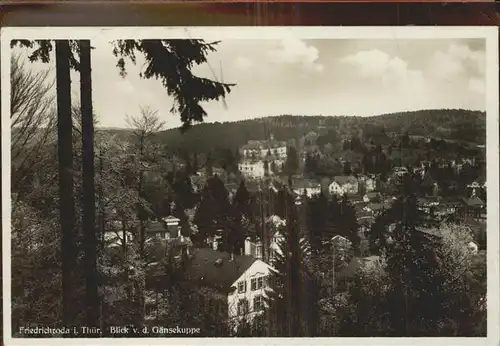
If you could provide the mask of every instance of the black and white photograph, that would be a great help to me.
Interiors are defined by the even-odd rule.
[[[283,343],[282,338],[321,338],[322,342],[372,344],[382,337],[387,342],[418,336],[434,343],[489,345],[498,343],[499,201],[498,31],[497,27],[237,27],[45,28],[2,28],[2,154],[3,294],[4,338],[6,345],[48,343],[55,338],[78,339],[78,345],[95,342],[95,338],[137,344],[170,338],[180,344],[236,342],[228,337],[258,338],[255,342]]]

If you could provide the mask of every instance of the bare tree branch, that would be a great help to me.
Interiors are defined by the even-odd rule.
[[[13,188],[17,187],[36,166],[41,160],[42,149],[55,133],[55,110],[53,106],[55,95],[52,91],[55,81],[49,78],[50,70],[45,70],[37,72],[28,69],[20,55],[13,55],[11,59],[11,139],[11,152],[13,175]]]

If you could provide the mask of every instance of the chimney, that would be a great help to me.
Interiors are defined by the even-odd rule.
[[[249,255],[251,255],[251,241],[250,237],[248,237],[245,239],[244,248],[244,254],[248,256]]]
[[[255,258],[258,259],[262,259],[263,257],[262,250],[263,252],[263,245],[261,241],[260,240],[256,243],[255,248]]]

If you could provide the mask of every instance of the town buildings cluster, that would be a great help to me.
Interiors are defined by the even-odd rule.
[[[414,167],[394,167],[384,183],[376,174],[363,173],[340,175],[315,179],[299,174],[292,175],[282,174],[287,158],[288,147],[286,142],[276,141],[272,136],[268,141],[251,141],[240,149],[241,157],[238,168],[248,190],[253,193],[265,190],[276,192],[285,187],[294,195],[296,204],[300,205],[303,198],[312,198],[321,194],[328,198],[347,199],[354,208],[361,242],[360,257],[353,258],[345,271],[352,271],[351,267],[373,266],[380,262],[380,258],[369,253],[368,235],[377,217],[390,208],[396,198],[390,187],[398,179],[409,173],[420,175],[425,192],[418,199],[419,210],[425,214],[430,226],[453,217],[467,221],[470,227],[485,233],[486,202],[481,196],[485,196],[486,182],[477,180],[467,185],[465,196],[441,196],[439,183],[432,176],[429,170],[430,162],[424,162]],[[189,236],[198,232],[191,213],[188,233],[182,230],[180,219],[170,215],[160,220],[149,222],[147,229],[147,243],[161,242],[173,251],[175,260],[180,263],[186,257],[183,282],[190,287],[206,287],[215,290],[218,301],[224,302],[218,307],[235,329],[243,319],[251,320],[263,312],[275,268],[272,264],[281,250],[279,244],[284,238],[283,230],[287,220],[273,214],[263,221],[268,229],[268,240],[250,230],[245,238],[241,253],[236,254],[220,250],[225,230],[221,229],[205,239],[203,247],[195,247]],[[212,174],[223,180],[229,199],[233,199],[240,184],[228,179],[223,169],[213,167]],[[450,161],[437,162],[439,168],[450,167],[458,174],[463,166],[474,164],[474,157],[460,162]],[[202,191],[209,177],[203,170],[190,179],[194,192]],[[157,297],[153,293],[146,301],[146,319],[154,321]],[[109,246],[121,246],[124,236],[116,233],[105,235]],[[342,236],[334,235],[331,240],[346,251],[351,243]],[[432,227],[419,229],[424,234],[434,237],[440,236]],[[470,251],[477,253],[481,245],[476,241],[469,244]],[[151,261],[150,268],[161,266],[159,261]],[[388,225],[388,232],[394,229],[395,225]],[[125,236],[130,241],[132,234]],[[306,156],[300,153],[299,158]]]

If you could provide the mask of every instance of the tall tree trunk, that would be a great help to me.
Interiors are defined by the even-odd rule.
[[[72,130],[71,101],[71,84],[69,59],[70,53],[69,40],[57,40],[55,45],[56,61],[56,73],[58,132],[59,183],[60,204],[61,242],[62,282],[62,291],[63,325],[70,327],[75,325],[75,313],[73,295],[75,286],[76,260],[75,231],[75,210],[73,188],[73,175]]]
[[[96,256],[97,250],[96,225],[95,194],[94,171],[94,134],[92,102],[91,65],[90,40],[79,40],[80,56],[80,71],[81,103],[82,125],[82,139],[83,181],[83,192],[84,196],[83,211],[83,229],[85,258],[84,263],[84,271],[86,286],[86,323],[88,327],[95,327],[99,326],[99,305]]]

